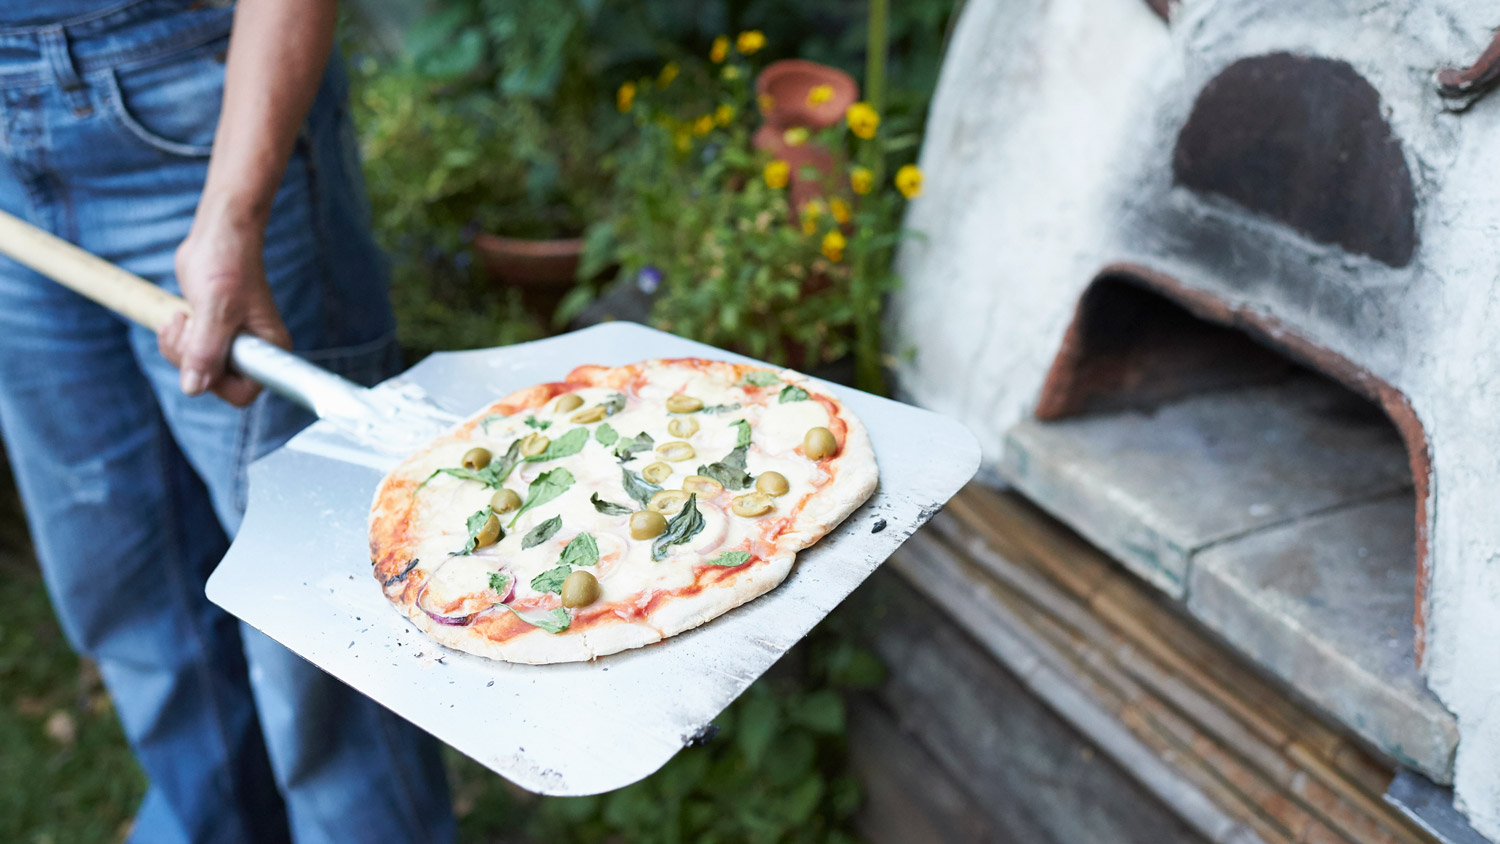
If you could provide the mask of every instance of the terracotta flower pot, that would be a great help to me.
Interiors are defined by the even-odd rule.
[[[488,276],[507,285],[519,287],[572,287],[585,243],[582,238],[536,240],[504,237],[480,232],[473,239],[474,250]]]
[[[842,120],[847,109],[859,98],[858,85],[850,75],[836,68],[807,60],[787,59],[771,63],[760,72],[756,81],[757,94],[770,96],[771,108],[764,115],[767,124],[781,128],[800,126],[815,130],[832,127]],[[809,93],[820,84],[832,87],[832,95],[827,101],[814,105],[808,103]]]

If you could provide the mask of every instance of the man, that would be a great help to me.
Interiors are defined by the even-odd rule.
[[[370,235],[339,65],[329,61],[335,22],[334,0],[242,0],[237,9],[199,0],[0,0],[0,207],[182,295],[194,310],[155,337],[6,259],[0,259],[0,423],[54,606],[73,647],[98,662],[122,725],[150,782],[132,834],[140,842],[443,841],[454,836],[443,771],[434,744],[408,724],[207,603],[203,585],[243,515],[247,463],[279,445],[310,420],[303,412],[225,370],[226,349],[236,332],[252,332],[367,384],[393,373],[397,353],[383,267]]]

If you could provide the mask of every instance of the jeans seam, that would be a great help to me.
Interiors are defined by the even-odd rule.
[[[309,136],[308,126],[306,122],[297,137],[297,147],[302,150],[305,163],[305,177],[313,224],[316,229],[318,247],[316,251],[317,274],[323,295],[324,337],[342,337],[338,317],[338,309],[336,304],[340,299],[339,292],[332,283],[331,272],[324,245],[331,242],[330,229],[326,216],[325,198],[321,186],[321,165],[317,158],[318,145],[314,144]]]
[[[104,111],[113,122],[129,134],[155,151],[191,159],[206,159],[212,152],[212,143],[201,145],[177,142],[157,135],[143,125],[128,112],[115,71],[111,69],[97,76],[103,82],[105,106]]]

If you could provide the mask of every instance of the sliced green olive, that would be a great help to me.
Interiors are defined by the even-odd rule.
[[[583,405],[583,398],[575,393],[571,393],[562,396],[556,401],[555,408],[556,412],[566,413],[577,409]]]
[[[629,519],[629,527],[632,538],[638,540],[652,539],[664,532],[667,524],[666,520],[662,514],[649,509],[634,512]]]
[[[691,444],[683,441],[671,441],[658,446],[656,452],[666,461],[679,462],[692,459],[697,455]]]
[[[499,518],[492,512],[484,524],[475,535],[475,548],[481,548],[497,543],[503,536]]]
[[[582,410],[570,417],[570,422],[578,424],[589,424],[603,420],[607,412],[606,408],[602,406],[596,406],[586,410]]]
[[[787,493],[789,489],[788,481],[781,473],[773,471],[767,471],[758,476],[755,487],[758,491],[769,496],[778,497]]]
[[[692,475],[683,480],[682,489],[687,492],[696,494],[701,498],[710,498],[722,492],[724,488],[722,484],[713,478],[701,475]]]
[[[814,427],[807,432],[804,438],[803,448],[807,457],[814,460],[820,460],[834,455],[838,448],[836,439],[830,430],[825,427]]]
[[[491,496],[490,507],[494,513],[506,513],[517,509],[521,506],[522,500],[518,493],[509,489],[500,489]]]
[[[643,468],[641,472],[643,478],[651,483],[659,485],[672,475],[673,470],[671,466],[666,463],[658,461],[650,464]]]
[[[661,490],[653,495],[648,504],[648,509],[664,514],[669,514],[680,510],[690,497],[690,493],[682,490]]]
[[[587,606],[595,602],[600,596],[600,585],[597,579],[592,573],[581,570],[574,570],[564,581],[561,588],[561,598],[563,607],[576,608]]]
[[[683,394],[676,394],[667,398],[665,404],[667,410],[672,413],[689,413],[701,410],[704,405],[701,399]]]
[[[521,443],[520,451],[523,456],[529,457],[538,455],[545,451],[550,444],[550,438],[539,432],[533,432],[523,439]]]
[[[690,417],[679,417],[671,420],[668,425],[668,430],[671,435],[681,438],[685,438],[690,437],[699,430],[700,424],[696,418]]]
[[[736,496],[731,503],[731,511],[737,515],[745,517],[757,517],[767,513],[774,507],[770,496],[757,492]]]
[[[461,461],[461,466],[474,472],[483,469],[489,465],[493,457],[489,450],[481,447],[474,447],[465,453]]]

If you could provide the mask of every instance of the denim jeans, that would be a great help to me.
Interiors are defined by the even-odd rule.
[[[438,747],[423,733],[207,602],[203,584],[241,521],[248,463],[278,446],[310,420],[303,411],[270,394],[241,411],[213,397],[186,398],[178,391],[176,370],[159,355],[153,334],[0,257],[0,426],[23,498],[48,589],[70,644],[99,664],[123,728],[150,782],[132,837],[140,842],[410,842],[451,840],[455,831]],[[231,10],[171,0],[141,0],[56,26],[0,29],[0,207],[174,292],[173,252],[188,231],[204,180],[220,104]],[[341,69],[332,63],[274,201],[264,259],[273,293],[300,354],[367,384],[388,376],[398,364],[384,265],[371,238]]]

